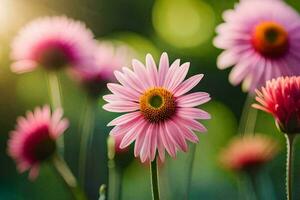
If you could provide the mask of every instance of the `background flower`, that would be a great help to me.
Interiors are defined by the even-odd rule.
[[[269,138],[265,136],[261,135],[254,135],[249,136],[239,137],[232,140],[225,149],[221,152],[220,156],[220,160],[224,167],[234,171],[247,170],[255,168],[256,169],[261,165],[273,159],[278,151],[278,147],[276,142]]]
[[[265,87],[262,87],[261,91],[257,90],[256,91],[257,96],[256,99],[259,104],[254,104],[253,107],[272,114],[276,121],[281,131],[287,133],[300,133],[300,77],[281,77],[267,82]]]
[[[63,114],[61,109],[56,110],[52,115],[49,106],[45,106],[41,108],[37,107],[34,112],[29,112],[26,114],[26,118],[22,117],[18,117],[16,128],[11,134],[10,138],[8,142],[8,154],[16,161],[19,172],[23,172],[30,169],[29,178],[34,179],[38,176],[40,164],[48,159],[53,155],[56,150],[56,139],[67,129],[68,125],[68,121],[65,119],[61,119]]]
[[[267,80],[284,75],[296,75],[300,73],[298,67],[300,60],[298,49],[300,45],[300,19],[298,13],[282,1],[262,0],[254,0],[250,1],[243,1],[237,4],[233,10],[228,10],[223,13],[223,18],[225,22],[218,26],[216,30],[218,34],[214,40],[214,46],[225,50],[218,58],[217,62],[218,68],[223,69],[234,66],[230,74],[229,79],[232,84],[236,85],[243,81],[243,85],[244,89],[253,92],[255,88],[262,86]]]
[[[54,17],[43,17],[35,20],[26,25],[19,33],[12,43],[12,50],[11,57],[14,62],[11,67],[12,71],[17,73],[21,73],[33,70],[37,67],[40,66],[50,70],[59,69],[66,66],[77,67],[86,67],[92,65],[93,61],[93,55],[95,48],[93,37],[93,33],[81,22],[62,16],[56,16]]]
[[[133,52],[128,46],[124,45],[118,45],[111,42],[106,41],[104,42],[97,42],[97,47],[94,53],[95,59],[95,63],[92,65],[85,68],[73,68],[71,76],[81,83],[84,88],[93,96],[98,97],[101,91],[103,91],[103,86],[110,81],[114,81],[115,79],[114,75],[114,71],[126,66],[132,58]]]

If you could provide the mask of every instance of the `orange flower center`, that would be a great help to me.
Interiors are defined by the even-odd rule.
[[[156,87],[146,91],[140,98],[140,108],[141,112],[145,118],[149,121],[153,123],[157,123],[161,121],[163,121],[170,118],[175,113],[176,109],[176,104],[175,99],[172,93],[165,89],[160,87]]]
[[[287,52],[289,44],[288,38],[288,34],[283,26],[277,23],[273,22],[262,22],[256,26],[254,31],[253,34],[253,45],[256,50],[257,51],[263,55],[267,57],[272,57],[272,58],[281,56],[285,54]]]

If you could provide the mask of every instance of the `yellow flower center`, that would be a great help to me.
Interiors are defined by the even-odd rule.
[[[288,34],[283,26],[277,23],[273,22],[262,22],[256,26],[254,31],[253,34],[253,45],[256,50],[257,51],[263,55],[267,57],[272,57],[272,58],[284,55],[287,52],[289,44],[288,38]]]
[[[146,91],[140,98],[140,110],[144,117],[149,121],[153,123],[157,123],[164,120],[168,119],[175,113],[176,109],[176,104],[175,99],[172,93],[165,89],[160,87],[156,87]]]

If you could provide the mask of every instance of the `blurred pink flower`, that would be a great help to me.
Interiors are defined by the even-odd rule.
[[[292,77],[282,77],[268,81],[265,87],[262,87],[261,91],[257,90],[256,91],[257,96],[256,99],[259,104],[254,104],[253,107],[272,114],[275,119],[277,124],[282,132],[287,133],[300,133],[300,77]]]
[[[234,138],[225,149],[221,152],[220,157],[221,164],[226,168],[233,170],[246,170],[250,169],[254,167],[256,168],[265,163],[272,160],[278,151],[278,146],[276,142],[265,136],[261,135],[253,135],[249,136]]]
[[[95,64],[85,68],[75,68],[72,70],[71,77],[80,82],[87,91],[92,95],[98,97],[100,93],[103,89],[104,85],[110,81],[115,81],[114,71],[120,69],[128,64],[131,58],[133,51],[128,47],[124,45],[115,45],[110,42],[98,42],[98,44],[95,53]]]
[[[210,115],[206,112],[200,109],[194,107],[205,103],[210,100],[209,94],[204,92],[195,92],[190,94],[186,94],[199,83],[203,76],[202,74],[195,75],[184,81],[189,69],[190,63],[185,63],[181,65],[178,58],[169,68],[169,62],[167,54],[162,53],[158,70],[153,58],[149,53],[146,57],[146,67],[139,60],[132,60],[133,71],[127,68],[122,69],[123,72],[115,71],[115,75],[120,84],[109,83],[108,88],[113,94],[106,95],[103,97],[108,103],[103,106],[105,110],[113,112],[127,113],[111,121],[107,126],[115,126],[112,130],[110,134],[122,137],[120,148],[125,148],[135,141],[134,156],[139,156],[142,162],[154,160],[157,149],[160,160],[165,161],[165,150],[173,157],[175,157],[177,150],[188,151],[188,146],[186,140],[196,143],[199,139],[193,132],[193,130],[203,132],[207,129],[196,119],[209,119]]]
[[[11,132],[10,138],[8,142],[8,154],[16,161],[18,169],[21,173],[25,171],[30,169],[29,178],[32,180],[38,176],[39,172],[39,167],[41,162],[45,161],[51,157],[55,153],[56,149],[56,139],[67,129],[68,125],[68,121],[65,119],[61,119],[63,114],[62,109],[57,109],[51,117],[51,112],[49,106],[45,106],[42,108],[36,108],[34,112],[29,112],[26,114],[26,118],[20,116],[17,121],[17,125],[15,130]]]
[[[35,20],[26,25],[19,33],[14,40],[12,44],[12,50],[11,57],[14,62],[11,67],[13,72],[20,73],[31,71],[40,66],[50,70],[59,69],[66,66],[77,67],[85,67],[91,65],[93,62],[93,56],[95,45],[92,32],[81,22],[62,16],[56,16],[54,17],[43,17]]]
[[[257,88],[263,85],[268,80],[285,75],[296,75],[300,74],[299,63],[300,65],[300,55],[298,50],[300,46],[300,18],[297,12],[287,5],[285,2],[277,0],[243,0],[235,6],[234,10],[228,10],[223,13],[223,17],[225,22],[217,27],[217,35],[214,41],[214,46],[226,50],[218,57],[217,64],[218,68],[223,69],[234,66],[230,74],[229,79],[233,85],[237,85],[243,81],[243,88],[248,91],[252,92]]]

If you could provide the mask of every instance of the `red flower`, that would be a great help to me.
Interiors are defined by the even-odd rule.
[[[281,77],[267,82],[265,87],[262,87],[261,91],[257,90],[256,91],[257,96],[256,99],[260,104],[254,104],[253,107],[272,114],[276,121],[276,123],[281,131],[285,133],[300,133],[300,77],[292,76],[294,77]]]

